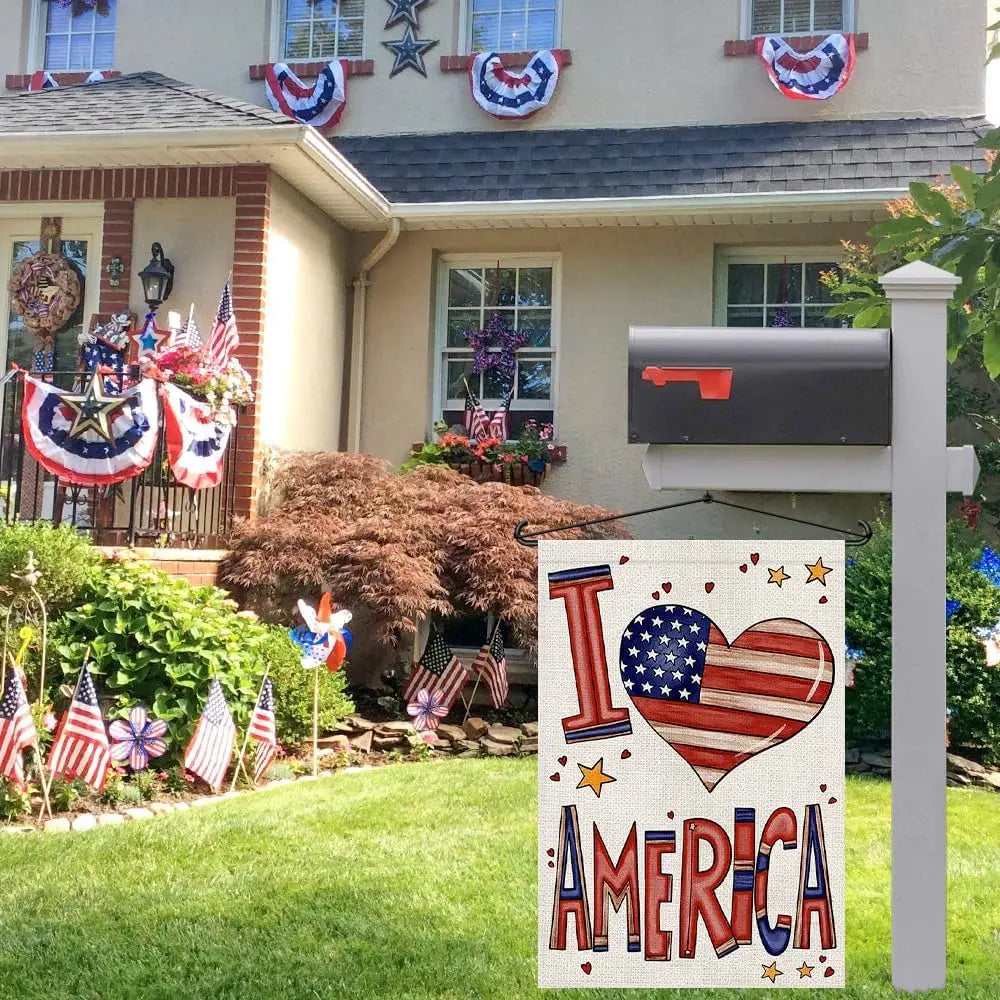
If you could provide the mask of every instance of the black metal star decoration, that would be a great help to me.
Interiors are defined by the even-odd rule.
[[[86,390],[81,394],[63,394],[61,402],[74,412],[74,420],[68,433],[69,439],[75,439],[90,430],[94,431],[109,443],[113,437],[110,424],[113,416],[132,397],[128,396],[109,396],[104,393],[103,377],[94,371]]]
[[[385,31],[403,19],[419,31],[419,9],[430,0],[386,0],[392,8],[385,25]]]
[[[393,51],[395,59],[393,68],[390,72],[390,79],[406,68],[413,68],[426,78],[427,74],[423,58],[424,52],[438,44],[438,40],[422,40],[415,37],[412,25],[407,25],[403,38],[397,41],[384,42],[380,43]]]

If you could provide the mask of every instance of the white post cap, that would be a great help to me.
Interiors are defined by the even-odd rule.
[[[880,281],[889,299],[937,299],[946,300],[952,298],[955,289],[961,283],[961,279],[952,273],[922,261],[913,261],[884,275]]]

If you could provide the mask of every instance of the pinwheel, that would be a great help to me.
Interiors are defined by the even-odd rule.
[[[352,640],[351,634],[345,627],[352,619],[352,612],[344,610],[334,611],[330,593],[326,591],[321,598],[318,609],[314,608],[301,599],[298,603],[298,610],[305,623],[289,631],[290,637],[302,651],[302,665],[309,670],[325,663],[330,671],[338,671],[350,649]]]
[[[407,712],[413,719],[413,726],[419,732],[438,728],[441,719],[448,714],[448,708],[437,691],[431,691],[422,687],[416,694],[415,698],[407,705]]]
[[[109,729],[112,744],[110,753],[113,761],[127,762],[132,771],[139,771],[148,767],[149,759],[162,756],[166,750],[166,744],[163,738],[167,731],[167,723],[161,720],[150,719],[145,708],[141,706],[135,706],[130,710],[128,718],[116,720],[111,723]]]

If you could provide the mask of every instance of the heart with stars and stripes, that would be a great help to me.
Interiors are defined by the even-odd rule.
[[[656,605],[635,616],[623,632],[620,649],[621,680],[636,709],[661,737],[692,767],[708,791],[743,762],[794,737],[819,714],[831,694],[834,676],[833,655],[829,643],[812,626],[792,618],[771,619],[754,624],[730,644],[711,618],[697,610],[679,605]]]

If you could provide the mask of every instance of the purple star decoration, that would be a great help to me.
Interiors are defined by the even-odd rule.
[[[130,710],[128,718],[116,720],[110,724],[109,731],[112,743],[110,754],[112,759],[119,762],[127,762],[132,771],[139,771],[148,767],[149,759],[162,756],[166,750],[164,738],[168,728],[166,722],[149,718],[145,708],[141,706],[135,706]]]
[[[428,691],[425,687],[417,691],[416,698],[407,705],[407,712],[413,719],[413,726],[419,732],[436,729],[439,725],[440,719],[446,716],[448,712],[448,708],[441,699],[438,691]]]
[[[480,374],[489,370],[495,370],[512,379],[516,371],[516,361],[515,357],[517,350],[527,342],[527,335],[521,331],[513,330],[507,326],[501,313],[493,311],[483,329],[467,331],[462,334],[474,352],[472,368],[473,373]]]

